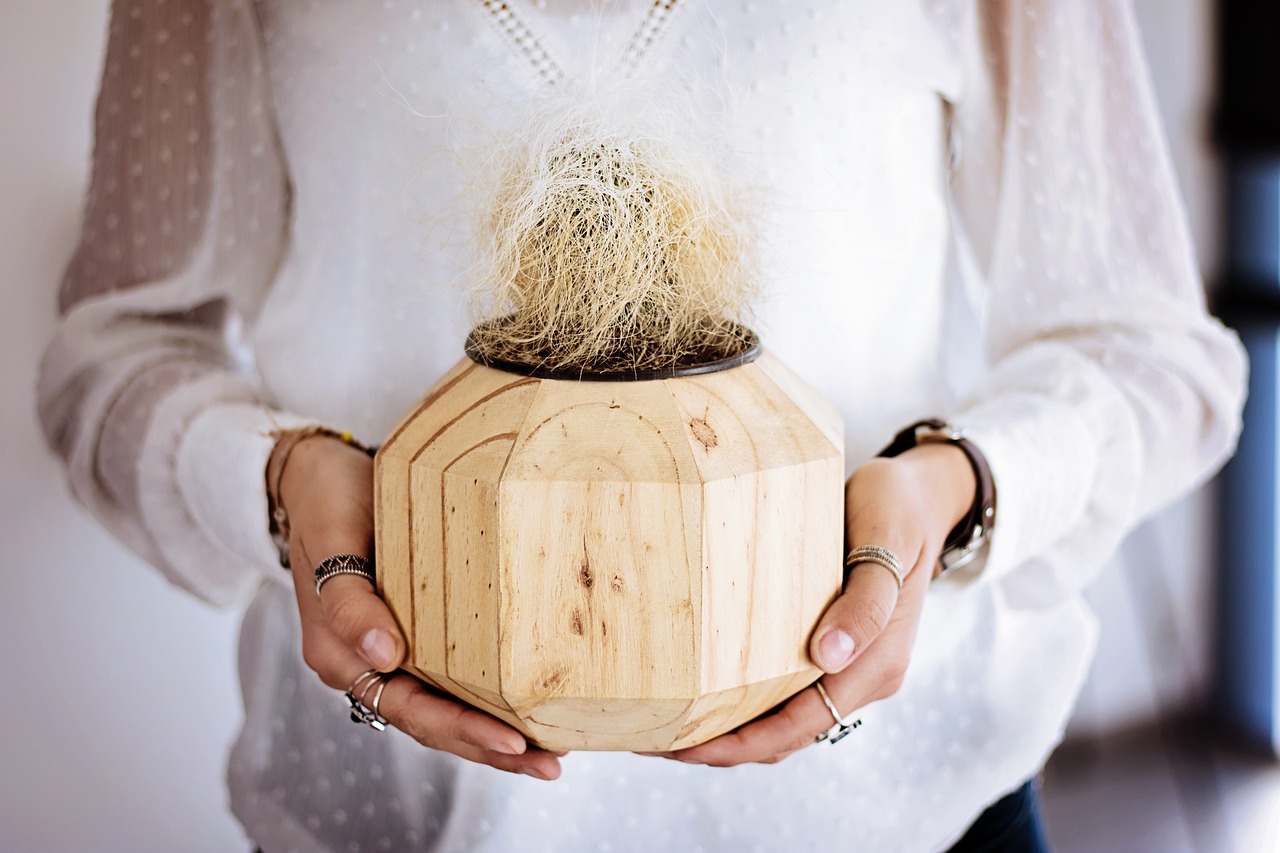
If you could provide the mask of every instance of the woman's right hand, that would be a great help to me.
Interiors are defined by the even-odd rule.
[[[360,675],[371,668],[393,674],[405,658],[406,644],[389,609],[366,579],[342,573],[324,583],[320,597],[315,594],[314,567],[327,557],[347,553],[370,558],[374,544],[373,461],[365,452],[324,434],[303,438],[290,452],[280,479],[280,499],[290,520],[290,561],[301,622],[304,659],[328,687],[345,692]],[[556,755],[528,744],[520,732],[498,719],[439,692],[407,673],[394,673],[386,685],[378,709],[388,722],[428,747],[447,751],[466,759],[542,779],[556,779],[561,771]]]

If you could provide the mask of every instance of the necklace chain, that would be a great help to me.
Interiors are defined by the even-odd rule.
[[[555,87],[563,84],[568,76],[539,38],[521,13],[507,0],[480,0],[491,21],[512,47],[529,62],[535,74],[545,85]],[[640,66],[654,44],[658,42],[668,27],[679,0],[653,0],[639,26],[618,61],[619,70],[624,77],[630,77]]]

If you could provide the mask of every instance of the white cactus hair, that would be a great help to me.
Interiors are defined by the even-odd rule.
[[[488,200],[480,225],[485,247],[473,301],[477,315],[471,342],[483,356],[561,370],[651,370],[736,354],[744,347],[756,282],[745,192],[727,180],[723,151],[707,143],[715,134],[691,135],[706,127],[669,92],[638,99],[632,91],[606,95],[556,95],[541,100],[518,131],[496,147],[481,184]]]

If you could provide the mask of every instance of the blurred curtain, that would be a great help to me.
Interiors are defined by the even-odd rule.
[[[1251,357],[1250,395],[1239,453],[1223,474],[1221,505],[1222,569],[1219,581],[1213,697],[1215,711],[1232,728],[1271,753],[1280,757],[1280,527],[1280,487],[1278,361],[1280,354],[1280,91],[1280,5],[1273,0],[1218,0],[1218,84],[1215,138],[1227,168],[1226,274],[1219,297],[1219,313],[1240,332]]]

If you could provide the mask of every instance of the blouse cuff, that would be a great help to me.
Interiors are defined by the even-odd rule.
[[[1062,403],[1029,397],[1025,399],[1013,398],[978,406],[951,419],[986,456],[995,485],[996,512],[985,557],[955,572],[959,579],[982,583],[1006,578],[1059,541],[1087,513],[1088,497],[1097,462],[1096,440],[1089,435],[1084,424]],[[1066,578],[1040,587],[1042,594],[1055,599],[1059,587],[1076,587]]]
[[[278,550],[270,534],[268,502],[266,492],[266,465],[277,440],[270,433],[277,429],[294,429],[312,425],[315,421],[259,405],[244,403],[229,403],[213,407],[201,413],[190,425],[179,450],[176,473],[179,487],[195,521],[209,537],[240,561],[273,579],[285,581],[289,572],[281,566]]]
[[[270,535],[265,485],[266,463],[275,443],[270,434],[272,429],[305,427],[315,421],[257,404],[254,386],[245,379],[219,374],[187,385],[164,400],[156,410],[144,444],[139,469],[139,506],[170,579],[212,604],[223,606],[243,602],[266,578],[289,584],[292,578],[280,564],[278,552]]]

